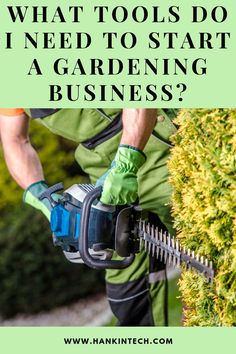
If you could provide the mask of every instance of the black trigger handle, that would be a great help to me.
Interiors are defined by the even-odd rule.
[[[48,199],[48,200],[52,207],[56,206],[57,204],[57,202],[53,199],[51,195],[54,193],[55,193],[64,189],[64,186],[62,182],[60,182],[50,187],[39,196],[39,200]]]

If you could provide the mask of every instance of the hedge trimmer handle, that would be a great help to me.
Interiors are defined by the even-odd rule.
[[[50,187],[44,192],[40,195],[39,200],[48,199],[49,202],[52,208],[56,206],[59,203],[52,198],[52,194],[62,190],[64,189],[64,186],[62,182],[60,182]]]
[[[86,265],[92,268],[101,269],[121,269],[129,267],[132,263],[135,257],[133,253],[130,256],[126,257],[122,260],[105,260],[95,259],[90,255],[89,250],[89,222],[91,207],[94,201],[101,196],[102,191],[102,187],[98,187],[93,190],[87,193],[86,197],[84,199],[81,214],[80,234],[79,241],[79,248],[81,257]]]

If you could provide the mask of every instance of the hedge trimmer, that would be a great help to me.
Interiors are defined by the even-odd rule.
[[[53,207],[52,211],[50,224],[53,235],[54,244],[61,247],[67,259],[71,262],[79,263],[83,262],[90,267],[98,269],[119,269],[126,268],[132,264],[136,254],[143,247],[151,256],[175,267],[183,266],[187,269],[192,269],[205,276],[208,281],[212,281],[214,276],[213,264],[205,258],[181,246],[178,241],[165,230],[152,225],[145,220],[141,219],[142,209],[138,206],[133,205],[121,206],[108,206],[98,202],[102,191],[101,187],[96,188],[92,185],[88,184],[76,184],[64,191],[62,198],[57,202],[54,201],[51,195],[58,191],[63,190],[63,183],[58,183],[50,188],[41,195],[40,199],[47,198]],[[112,259],[114,249],[122,259],[118,260]]]

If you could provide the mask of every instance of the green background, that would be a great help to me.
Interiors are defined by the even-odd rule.
[[[221,2],[213,0],[204,0],[192,1],[188,0],[176,1],[158,1],[150,0],[145,5],[150,9],[154,6],[160,6],[160,16],[168,16],[168,6],[180,6],[181,21],[177,23],[152,23],[151,19],[139,24],[130,20],[123,23],[116,23],[108,16],[110,20],[103,24],[96,22],[96,16],[92,10],[95,5],[124,6],[130,10],[137,6],[144,6],[143,1],[139,0],[121,1],[107,0],[99,1],[71,1],[67,2],[51,0],[48,12],[50,20],[54,13],[56,6],[60,5],[68,14],[68,5],[84,5],[84,13],[79,24],[69,22],[65,23],[32,23],[30,15],[24,23],[11,23],[6,5],[23,5],[20,0],[10,1],[2,0],[0,7],[1,38],[0,43],[0,72],[2,86],[0,100],[0,105],[4,107],[13,107],[17,106],[30,107],[88,107],[100,106],[113,107],[164,107],[235,107],[235,91],[234,87],[235,75],[236,44],[235,35],[236,27],[235,0],[225,0]],[[76,60],[80,57],[84,62],[94,57],[106,59],[110,57],[122,59],[129,58],[151,58],[207,58],[208,72],[206,76],[197,76],[193,74],[172,76],[151,75],[131,76],[124,74],[116,76],[77,76],[59,76],[53,73],[53,62],[59,57],[69,58],[69,63],[73,67]],[[112,102],[99,102],[99,95],[96,101],[87,102],[82,99],[71,103],[67,98],[66,92],[63,88],[63,100],[57,103],[49,101],[49,83],[63,85],[107,84],[143,84],[143,90],[147,84],[155,84],[159,87],[166,84],[186,83],[189,89],[183,93],[183,101],[179,102],[179,92],[175,87],[174,98],[171,102],[161,102],[158,98],[157,102],[148,102],[144,99],[138,102],[121,101],[117,99]],[[179,32],[180,38],[184,38],[185,33],[189,31],[195,41],[198,37],[198,32],[231,32],[231,37],[228,49],[205,49],[165,50],[164,48],[153,50],[147,50],[147,37],[150,32],[169,32]],[[23,32],[90,32],[92,37],[92,45],[88,50],[70,49],[59,50],[55,49],[24,49]],[[101,32],[111,31],[120,33],[127,32],[135,32],[138,38],[138,45],[132,50],[123,49],[120,44],[114,50],[106,50]],[[209,16],[205,22],[198,24],[192,24],[192,5],[203,6],[207,8],[209,15],[215,6],[225,6],[228,11],[228,19],[222,24],[213,22]],[[26,76],[34,58],[38,59],[44,76]],[[4,32],[14,32],[13,49],[5,49]],[[35,6],[47,6],[49,1],[41,0],[36,1],[25,0],[24,5]],[[71,19],[71,15],[66,18]]]
[[[144,328],[109,328],[105,327],[101,328],[59,328],[25,328],[11,329],[9,328],[1,329],[1,343],[2,353],[13,354],[17,353],[32,354],[30,353],[38,354],[50,352],[60,354],[78,353],[85,354],[104,353],[102,354],[119,353],[139,354],[146,353],[174,354],[185,353],[199,354],[208,352],[216,354],[231,350],[230,345],[235,337],[235,329],[217,328]],[[110,338],[140,338],[173,338],[173,345],[114,345],[64,345],[64,337],[69,337]]]

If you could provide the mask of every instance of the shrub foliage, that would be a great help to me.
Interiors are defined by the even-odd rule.
[[[213,284],[209,284],[200,276],[184,270],[180,286],[185,306],[185,324],[189,326],[236,326],[236,320],[236,109],[184,109],[177,118],[176,122],[180,127],[173,139],[175,146],[172,150],[172,157],[169,163],[171,175],[171,182],[174,188],[173,199],[173,210],[178,236],[182,244],[201,255],[206,256],[213,261],[215,272],[215,278]]]

